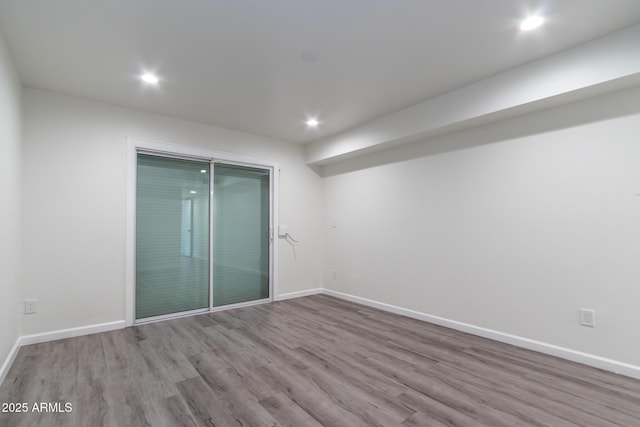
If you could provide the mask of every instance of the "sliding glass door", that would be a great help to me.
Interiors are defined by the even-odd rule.
[[[214,162],[190,160],[137,153],[135,319],[141,321],[180,313],[212,310],[216,307],[259,300],[268,299],[270,294],[270,209],[270,169]]]
[[[136,262],[136,319],[207,308],[209,304],[209,235],[209,206],[209,163],[176,159],[138,154],[137,181]]]
[[[269,298],[269,246],[270,242],[269,219],[269,170],[216,163],[214,169],[214,222],[213,305],[217,306]]]

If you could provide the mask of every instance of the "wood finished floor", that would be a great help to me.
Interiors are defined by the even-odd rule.
[[[318,294],[316,296],[155,323],[126,329],[22,347],[0,390],[0,402],[26,402],[29,406],[41,402],[72,403],[72,413],[0,414],[0,426],[276,426],[530,426],[640,426],[640,381],[617,375]]]

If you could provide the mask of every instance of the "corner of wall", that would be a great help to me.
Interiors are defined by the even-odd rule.
[[[20,327],[19,308],[22,280],[22,249],[22,225],[21,221],[22,203],[21,193],[22,171],[22,85],[3,38],[0,33],[0,93],[4,94],[0,99],[0,115],[4,123],[0,127],[0,194],[0,252],[0,291],[2,295],[0,302],[0,383],[4,379],[19,348],[19,335]]]

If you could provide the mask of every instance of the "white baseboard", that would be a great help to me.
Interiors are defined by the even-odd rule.
[[[323,293],[323,288],[314,288],[316,289],[311,289],[307,290],[288,293],[282,294],[278,296],[275,300],[280,301],[295,298],[319,294]]]
[[[125,328],[125,320],[117,321],[66,329],[37,334],[27,335],[18,337],[9,354],[0,368],[0,385],[2,384],[18,353],[21,346],[68,338],[121,329]]]
[[[18,337],[14,345],[11,349],[4,362],[0,368],[0,386],[1,386],[9,371],[18,353],[20,346],[20,337]]]
[[[457,330],[523,348],[554,356],[630,377],[640,380],[640,367],[622,362],[545,343],[440,317],[336,291],[321,288],[307,290],[282,294],[275,299],[279,301],[318,294],[324,294],[412,318]],[[120,329],[125,328],[125,320],[118,321],[23,336],[19,337],[10,352],[0,369],[0,386],[14,361],[21,346],[67,338]]]
[[[476,326],[392,305],[356,296],[327,289],[323,289],[324,294],[397,314],[457,330],[523,348],[554,356],[636,379],[640,379],[640,366],[633,365],[602,357],[582,352],[497,331]]]
[[[53,331],[37,334],[27,335],[20,337],[20,346],[27,345],[62,339],[109,331],[125,328],[125,320],[117,321],[99,324],[85,326],[66,329]]]

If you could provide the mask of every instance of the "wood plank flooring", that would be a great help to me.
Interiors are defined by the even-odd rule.
[[[326,296],[316,296],[155,323],[127,329],[22,347],[0,390],[0,403],[27,403],[28,413],[0,413],[0,426],[297,426],[640,426],[640,381],[617,375]],[[72,404],[71,412],[56,411],[34,412],[32,406],[41,402]]]

